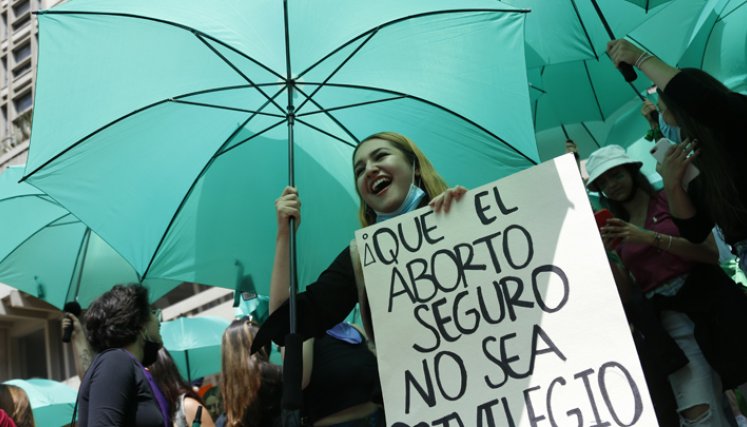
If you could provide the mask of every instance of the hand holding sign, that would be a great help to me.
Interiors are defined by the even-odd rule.
[[[556,426],[597,425],[656,426],[656,420],[590,207],[571,156],[567,156],[462,194],[462,202],[452,205],[450,215],[438,215],[427,207],[356,232],[356,236],[376,335],[378,362],[389,426],[534,426],[541,422]]]

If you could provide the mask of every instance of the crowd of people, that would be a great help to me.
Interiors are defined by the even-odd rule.
[[[641,162],[629,157],[621,146],[606,146],[592,153],[586,164],[589,190],[600,193],[601,203],[615,215],[600,230],[634,337],[661,426],[731,426],[723,394],[747,382],[747,365],[739,357],[747,352],[745,330],[729,326],[747,324],[747,296],[720,268],[712,228],[736,252],[742,269],[747,267],[747,171],[740,163],[746,158],[747,97],[730,91],[708,74],[696,69],[676,69],[625,40],[614,40],[607,47],[613,62],[634,65],[654,82],[659,91],[659,121],[649,115],[657,108],[651,103],[642,107],[658,137],[666,136],[675,141],[659,165],[664,189],[656,191],[640,171]],[[150,306],[147,289],[139,285],[117,285],[94,301],[87,309],[84,322],[67,314],[63,325],[72,327],[76,366],[82,379],[77,400],[77,426],[190,426],[196,421],[203,426],[259,427],[281,425],[282,368],[270,362],[271,340],[283,346],[289,330],[289,237],[291,226],[301,226],[301,194],[293,187],[285,187],[276,202],[277,235],[270,289],[270,316],[261,327],[248,317],[235,320],[225,331],[222,343],[222,373],[219,387],[222,403],[208,408],[193,386],[182,379],[160,337],[160,311]],[[302,426],[384,426],[384,411],[372,324],[356,245],[352,241],[297,298],[301,352]],[[359,222],[364,227],[425,206],[446,213],[468,191],[462,186],[449,187],[413,141],[395,132],[380,132],[365,139],[354,149],[352,161],[355,188],[360,200]],[[0,425],[34,426],[27,404],[23,406],[10,385],[0,388]],[[344,322],[356,304],[360,304],[363,327]],[[695,166],[700,172],[692,182],[682,182],[688,168]],[[571,141],[565,148],[577,152]]]

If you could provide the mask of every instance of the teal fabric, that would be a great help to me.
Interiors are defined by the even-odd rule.
[[[230,323],[228,320],[216,317],[202,316],[200,317],[185,317],[162,323],[160,331],[165,347],[169,352],[183,378],[189,381],[205,376],[221,372],[221,343],[223,333]]]
[[[138,281],[137,275],[128,263],[86,226],[42,192],[27,183],[19,183],[23,170],[22,166],[9,168],[0,175],[0,222],[4,235],[0,242],[0,281],[60,308],[68,301],[77,300],[84,308],[95,298],[115,284]],[[150,299],[155,300],[176,286],[178,282],[162,280],[154,280],[144,283],[150,290]]]
[[[31,145],[26,172],[28,182],[44,190],[115,248],[142,275],[235,288],[240,268],[252,275],[261,294],[267,294],[275,234],[274,201],[288,182],[288,133],[285,110],[288,100],[281,0],[163,0],[75,0],[38,15],[40,52]],[[524,59],[524,12],[493,0],[342,1],[297,0],[289,3],[290,70],[298,88],[292,95],[298,113],[295,123],[295,179],[305,206],[298,238],[299,284],[307,284],[353,237],[358,203],[353,184],[351,156],[357,141],[379,130],[401,131],[417,143],[449,183],[474,187],[521,170],[539,161],[532,125]]]
[[[733,90],[743,93],[747,93],[747,24],[747,0],[710,0],[704,11],[699,17],[698,24],[685,53],[679,61],[679,66],[701,68],[713,75]]]
[[[647,11],[671,0],[626,0],[628,1],[639,6],[643,8]]]
[[[652,84],[648,78],[640,73],[632,86],[627,84],[603,50],[610,37],[593,25],[589,31],[593,40],[598,40],[602,47],[598,59],[592,58],[579,61],[548,65],[527,70],[532,91],[532,104],[535,129],[541,131],[559,126],[585,122],[605,122],[627,103],[635,98]],[[599,2],[601,7],[617,37],[626,36],[669,63],[675,64],[685,51],[692,33],[696,30],[699,16],[707,4],[707,0],[671,0],[646,13],[643,9],[625,1]]]
[[[73,415],[73,410],[77,394],[76,390],[62,383],[46,379],[35,378],[26,380],[16,379],[5,381],[4,384],[13,385],[22,388],[27,394],[32,411],[35,425],[40,426],[58,427],[69,424]]]

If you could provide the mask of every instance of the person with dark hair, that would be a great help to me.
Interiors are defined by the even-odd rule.
[[[271,427],[280,425],[280,404],[282,389],[282,368],[269,362],[269,347],[264,347],[253,355],[250,351],[258,328],[247,316],[232,322],[224,332],[222,340],[222,375],[220,386],[226,416],[220,418],[215,424],[231,427]]]
[[[702,70],[687,68],[680,70],[667,64],[624,39],[611,41],[606,48],[614,64],[626,63],[636,66],[657,85],[660,96],[687,140],[669,150],[660,169],[669,202],[669,207],[682,236],[693,242],[702,242],[709,234],[715,223],[721,229],[725,240],[740,259],[740,268],[747,270],[747,175],[747,169],[741,164],[747,157],[747,145],[743,142],[747,131],[747,96],[731,91],[715,78]],[[689,164],[696,164],[701,174],[685,189],[681,183],[686,169]]]
[[[28,396],[22,388],[14,385],[6,384],[0,384],[0,410],[4,411],[8,417],[5,421],[7,425],[15,427],[35,427],[35,422]]]
[[[168,403],[150,374],[144,367],[156,361],[162,342],[160,331],[160,311],[149,306],[147,289],[140,285],[117,285],[91,303],[86,314],[86,329],[91,347],[97,353],[81,383],[78,395],[79,412],[78,427],[103,426],[169,427],[170,420]]]
[[[161,348],[158,352],[157,360],[147,367],[155,380],[158,387],[162,392],[171,409],[171,420],[174,427],[190,427],[195,419],[199,407],[204,405],[201,399],[186,382],[179,372],[170,354],[166,348]],[[212,418],[208,410],[202,409],[200,421],[202,427],[215,427]]]
[[[714,426],[728,426],[722,406],[723,399],[721,383],[728,389],[747,380],[747,369],[741,360],[747,341],[747,337],[725,330],[724,325],[737,324],[747,321],[747,298],[717,265],[718,253],[712,235],[701,244],[695,244],[681,237],[668,211],[666,193],[655,191],[640,170],[642,163],[629,158],[622,147],[611,145],[596,150],[589,158],[586,165],[590,176],[588,186],[591,190],[600,192],[600,202],[615,215],[600,229],[606,248],[616,251],[622,263],[631,273],[642,293],[658,307],[662,324],[687,357],[687,365],[670,374],[669,378],[683,425]]]

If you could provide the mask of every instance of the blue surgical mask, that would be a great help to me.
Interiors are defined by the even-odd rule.
[[[426,193],[419,186],[415,185],[415,166],[413,163],[413,174],[411,183],[407,194],[399,208],[389,213],[383,213],[375,211],[376,215],[376,223],[381,222],[395,217],[401,214],[415,210],[419,205],[422,199],[425,197]]]

